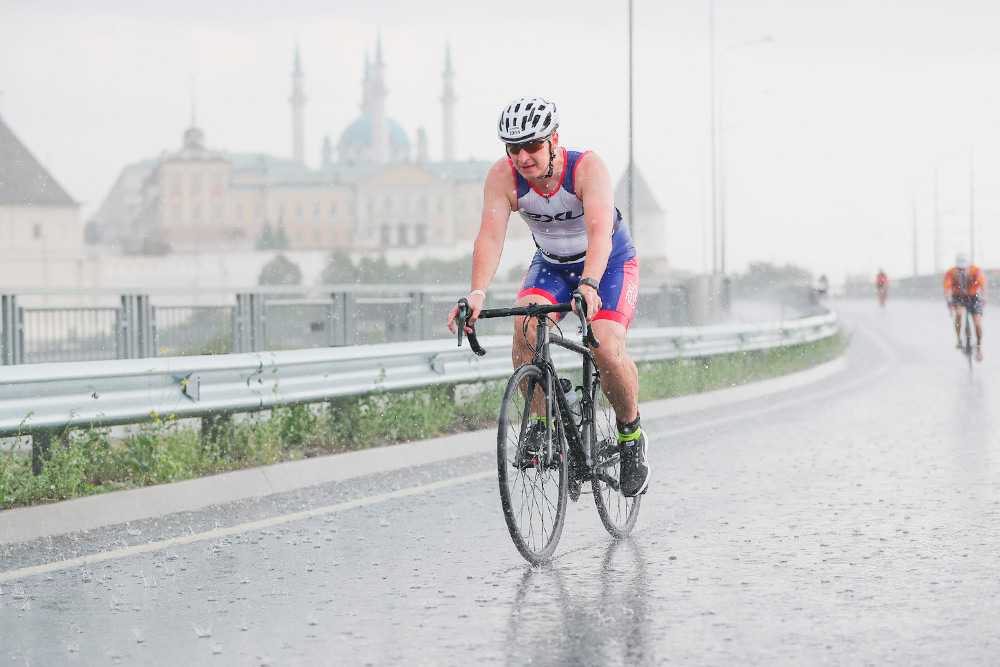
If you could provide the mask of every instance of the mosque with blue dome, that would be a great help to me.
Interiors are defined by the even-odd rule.
[[[88,227],[102,243],[128,253],[162,253],[202,251],[243,251],[261,248],[261,239],[281,237],[289,250],[345,250],[376,254],[391,249],[470,249],[479,227],[482,202],[482,186],[491,161],[455,160],[454,117],[456,100],[450,52],[446,49],[440,96],[443,132],[440,161],[429,161],[426,132],[418,130],[414,146],[401,126],[386,114],[385,64],[379,39],[373,60],[366,58],[362,88],[361,115],[344,129],[335,145],[328,136],[322,141],[320,167],[313,169],[305,164],[303,71],[297,47],[294,58],[290,98],[292,126],[290,158],[257,153],[235,153],[207,148],[204,131],[192,120],[179,150],[126,166]],[[523,225],[511,225],[512,235],[529,237]]]

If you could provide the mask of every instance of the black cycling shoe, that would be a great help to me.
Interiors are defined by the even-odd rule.
[[[544,451],[545,441],[545,426],[541,419],[534,419],[528,427],[524,440],[519,445],[518,450],[515,454],[514,465],[517,469],[523,470],[536,467],[540,453]]]
[[[646,492],[650,478],[650,470],[647,459],[648,437],[643,429],[638,439],[619,443],[621,454],[620,477],[620,488],[623,495],[627,497],[632,497],[640,495]]]

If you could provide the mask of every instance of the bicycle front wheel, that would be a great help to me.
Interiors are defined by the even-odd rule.
[[[528,441],[532,403],[544,406],[544,374],[537,366],[526,364],[517,369],[509,381],[502,402],[498,435],[498,481],[504,517],[514,544],[523,557],[533,564],[543,563],[552,556],[561,535],[567,510],[568,473],[565,438],[561,428],[556,428],[552,435],[552,452],[538,451]],[[557,425],[557,419],[543,407],[536,416],[544,416],[546,424]]]
[[[622,494],[620,486],[620,451],[615,423],[615,414],[609,402],[601,389],[599,378],[594,378],[592,396],[594,409],[593,440],[595,471],[592,483],[593,493],[599,516],[607,531],[615,538],[622,539],[628,536],[636,523],[642,496],[627,497]]]
[[[972,359],[973,355],[971,318],[968,309],[966,309],[965,316],[965,350],[970,371],[972,371],[973,367]]]

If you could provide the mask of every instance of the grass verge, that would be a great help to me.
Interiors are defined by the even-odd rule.
[[[324,404],[285,406],[235,419],[223,416],[206,423],[153,413],[148,421],[123,431],[106,428],[74,429],[54,441],[38,475],[31,474],[30,433],[14,439],[0,455],[0,509],[22,506],[170,482],[285,461],[423,439],[454,432],[489,427],[495,423],[506,380],[495,380],[472,385],[442,386],[394,392],[384,391],[337,399]],[[679,396],[743,384],[808,368],[840,356],[849,344],[843,333],[826,339],[797,346],[700,358],[639,363],[640,402]]]

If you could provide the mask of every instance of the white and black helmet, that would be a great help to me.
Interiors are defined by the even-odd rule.
[[[525,97],[513,101],[501,113],[498,124],[498,133],[500,140],[506,144],[515,144],[526,143],[547,138],[555,132],[558,127],[559,115],[555,104],[540,97]]]

